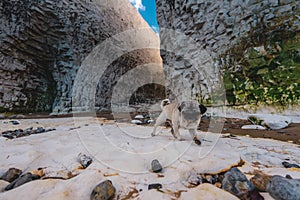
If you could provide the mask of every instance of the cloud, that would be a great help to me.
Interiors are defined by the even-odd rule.
[[[142,0],[129,0],[134,7],[138,10],[146,11],[145,10],[146,8],[145,7],[142,3]]]

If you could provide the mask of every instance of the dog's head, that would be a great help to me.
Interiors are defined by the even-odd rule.
[[[181,114],[181,120],[180,118],[181,124],[181,125],[185,127],[186,128],[195,128],[199,123],[201,119],[201,116],[206,112],[207,108],[204,106],[195,101],[184,101],[179,105],[178,109]]]

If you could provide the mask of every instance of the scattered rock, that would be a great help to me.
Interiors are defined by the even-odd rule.
[[[5,191],[7,191],[15,188],[28,182],[35,180],[40,179],[40,176],[32,174],[33,173],[27,172],[26,174],[22,175],[16,179],[8,185],[5,187]]]
[[[22,170],[15,168],[9,168],[11,169],[7,169],[9,170],[3,174],[0,179],[4,180],[11,183],[12,182],[16,179],[22,174]]]
[[[292,200],[299,200],[300,198],[300,179],[289,179],[281,176],[275,175],[274,177],[273,175],[267,185],[267,190],[272,197],[276,200],[287,200],[285,199]]]
[[[300,166],[296,164],[292,164],[285,161],[281,163],[283,164],[282,165],[286,168],[300,168]]]
[[[148,190],[155,189],[161,189],[162,187],[163,186],[159,183],[155,183],[153,184],[149,184],[148,186]]]
[[[288,179],[293,179],[291,175],[287,174],[285,177]]]
[[[81,152],[78,156],[79,161],[82,166],[84,169],[88,167],[93,161],[94,160],[90,157],[84,154],[81,154]]]
[[[11,125],[19,125],[20,123],[20,122],[16,120],[12,120],[9,122],[13,124]]]
[[[135,119],[144,119],[144,116],[142,115],[137,115],[136,114]]]
[[[266,130],[266,127],[259,125],[245,125],[241,127],[241,129],[245,129],[260,130]]]
[[[267,128],[273,129],[275,130],[284,128],[288,126],[292,121],[291,119],[285,116],[278,115],[264,114],[253,114],[248,116],[248,120],[252,122],[253,124],[257,125],[261,125],[266,127]]]
[[[42,127],[37,127],[36,132],[37,133],[41,133],[45,132],[45,129]]]
[[[107,181],[102,182],[95,187],[92,192],[90,198],[90,200],[109,200],[114,198],[116,190],[111,181],[109,180],[105,180]]]
[[[258,190],[262,192],[266,192],[267,190],[266,186],[269,181],[271,177],[271,176],[268,175],[260,172],[258,173],[256,173],[255,176],[253,176],[250,180]]]
[[[162,166],[157,159],[156,159],[152,161],[151,164],[151,168],[153,172],[157,173],[161,172],[163,168],[162,167]]]
[[[34,129],[31,127],[24,130],[22,129],[17,129],[12,131],[12,130],[2,132],[1,136],[8,138],[8,139],[12,139],[21,137],[28,136],[32,134],[36,134],[52,131],[57,129],[53,129],[51,128],[46,130],[42,127],[38,127],[37,129]]]
[[[132,120],[131,122],[132,124],[136,124],[140,125],[144,123],[140,120]]]
[[[255,188],[254,186],[238,168],[235,167],[225,173],[224,178],[222,182],[222,189],[223,189],[233,194],[241,199],[248,199],[248,198],[251,194],[251,193]]]
[[[190,199],[205,200],[209,199],[210,200],[216,200],[220,199],[225,200],[238,200],[238,198],[229,193],[210,184],[206,183],[205,183],[191,189],[187,192],[182,193],[180,199]]]

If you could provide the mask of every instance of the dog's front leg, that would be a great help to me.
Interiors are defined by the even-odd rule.
[[[171,132],[172,132],[173,136],[177,139],[181,141],[184,139],[182,138],[181,137],[179,131],[179,123],[175,121],[173,124]]]
[[[189,132],[193,140],[197,145],[201,145],[201,141],[197,138],[196,133],[196,129],[189,129]]]
[[[152,137],[156,135],[156,131],[157,127],[166,122],[166,117],[164,113],[161,113],[157,119],[154,126],[153,132],[151,134]]]

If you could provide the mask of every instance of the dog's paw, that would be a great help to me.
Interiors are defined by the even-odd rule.
[[[153,137],[156,135],[153,131],[151,134],[152,138]]]
[[[197,145],[201,145],[201,141],[199,139],[195,138],[193,139],[194,141]]]
[[[185,141],[185,139],[180,137],[176,138],[180,141]]]

